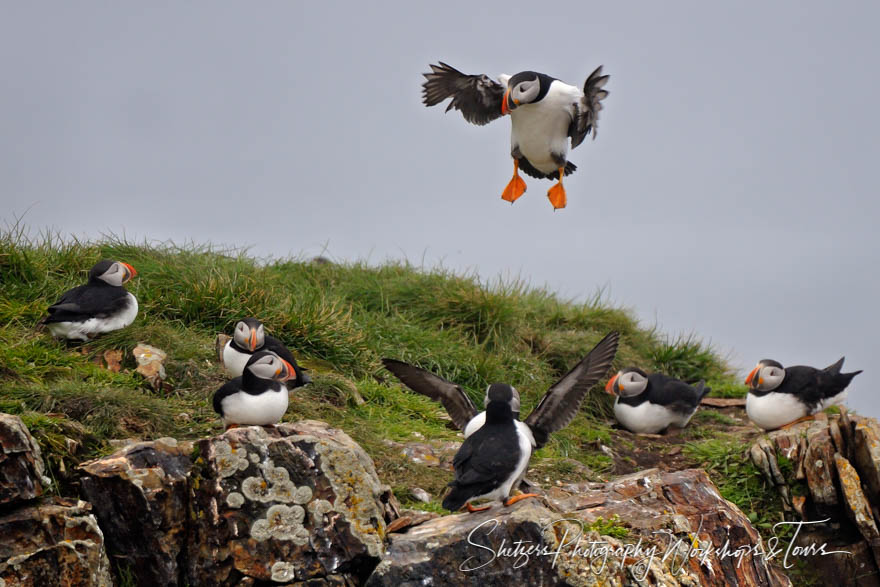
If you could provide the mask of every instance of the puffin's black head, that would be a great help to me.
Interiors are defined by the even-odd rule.
[[[244,369],[245,373],[256,378],[283,382],[296,376],[295,370],[292,365],[271,351],[261,351],[254,354],[248,361]]]
[[[785,376],[785,370],[781,364],[775,360],[763,359],[756,366],[748,375],[745,382],[750,388],[759,391],[771,391],[779,386],[782,382]]]
[[[488,409],[489,404],[494,402],[505,403],[509,405],[512,412],[518,414],[520,409],[520,399],[518,391],[512,386],[504,383],[493,383],[487,387],[484,403],[486,408]]]
[[[548,76],[532,71],[526,71],[515,74],[508,81],[508,87],[504,95],[502,103],[502,116],[524,104],[533,103],[542,99],[546,94],[553,79]]]
[[[108,260],[102,260],[93,266],[89,273],[89,282],[101,281],[112,286],[120,286],[132,279],[137,273],[133,267],[127,263]]]
[[[644,392],[648,384],[648,376],[643,370],[633,367],[629,367],[620,371],[608,381],[605,388],[606,392],[623,397],[630,397],[638,395]]]
[[[263,324],[255,318],[249,317],[243,319],[236,324],[233,336],[234,341],[238,347],[253,352],[262,347],[265,341],[265,337]]]

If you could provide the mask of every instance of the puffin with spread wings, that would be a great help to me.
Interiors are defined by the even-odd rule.
[[[519,421],[520,395],[513,386],[496,382],[488,386],[485,398],[485,411],[479,413],[462,387],[428,371],[397,360],[383,359],[383,364],[408,387],[416,392],[441,402],[456,426],[464,432],[465,440],[453,460],[454,479],[449,485],[452,489],[443,501],[443,508],[455,511],[466,505],[469,512],[480,511],[491,506],[475,507],[469,502],[477,500],[501,500],[508,506],[534,494],[509,496],[511,490],[517,488],[525,475],[532,452],[546,445],[550,434],[567,426],[574,418],[588,390],[607,374],[616,354],[619,338],[618,332],[610,332],[573,368],[549,389],[533,412],[523,421]]]
[[[562,178],[576,170],[576,166],[567,159],[569,144],[573,150],[591,133],[595,140],[599,113],[608,91],[603,89],[609,78],[599,66],[587,79],[582,89],[565,83],[548,75],[532,71],[523,71],[512,76],[504,74],[493,80],[486,75],[467,75],[440,61],[438,65],[430,64],[432,72],[423,74],[426,80],[423,84],[423,104],[433,106],[451,98],[446,110],[455,109],[461,111],[466,121],[478,125],[484,125],[507,114],[511,115],[511,155],[514,161],[514,174],[500,197],[512,203],[526,191],[526,184],[519,175],[519,170],[532,177],[559,180],[548,192],[548,197],[554,209],[565,208],[567,200]]]

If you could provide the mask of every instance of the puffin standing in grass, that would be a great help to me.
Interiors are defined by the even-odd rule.
[[[242,375],[231,380],[216,391],[213,397],[213,408],[222,418],[227,430],[234,427],[254,425],[263,426],[273,426],[280,421],[288,407],[288,389],[284,382],[295,376],[295,367],[271,351],[258,351],[248,360]]]
[[[454,479],[449,485],[451,490],[442,503],[444,508],[454,511],[465,505],[470,512],[484,510],[491,506],[473,507],[471,500],[501,500],[508,506],[534,494],[526,494],[509,497],[511,490],[517,488],[524,477],[532,452],[546,445],[550,434],[567,426],[575,416],[588,390],[606,374],[616,354],[620,334],[612,332],[600,341],[587,356],[549,389],[533,412],[522,423],[519,419],[520,399],[517,389],[507,384],[495,383],[488,386],[485,397],[485,412],[478,413],[470,399],[460,386],[421,368],[397,360],[383,359],[384,366],[414,391],[441,402],[457,427],[464,431],[465,440],[453,459]]]
[[[686,427],[702,400],[711,390],[702,380],[694,386],[660,373],[648,374],[637,368],[632,367],[621,370],[609,380],[605,388],[608,393],[616,396],[614,407],[615,417],[624,428],[638,434],[657,434],[673,425],[682,428]]]
[[[846,389],[852,379],[862,371],[841,373],[844,356],[835,363],[823,369],[806,366],[795,366],[784,368],[778,361],[767,359],[761,360],[748,375],[745,382],[749,387],[746,403],[746,411],[751,421],[761,428],[768,430],[775,429],[809,419],[815,414],[830,406],[842,403],[846,397]]]
[[[118,330],[126,327],[134,321],[138,312],[138,302],[134,296],[122,286],[138,274],[133,267],[127,263],[108,260],[102,260],[95,264],[89,272],[88,282],[65,292],[57,302],[48,308],[48,315],[42,320],[54,337],[72,340],[87,341],[99,334]]]
[[[246,365],[256,352],[265,350],[273,352],[293,367],[294,373],[288,386],[293,389],[310,383],[311,379],[297,363],[293,355],[281,341],[271,336],[265,334],[263,324],[255,318],[249,317],[240,321],[236,324],[233,336],[225,345],[222,352],[223,364],[228,373],[234,377],[241,376]]]
[[[511,116],[511,154],[514,166],[513,177],[503,191],[501,198],[512,203],[526,191],[526,184],[519,175],[519,170],[532,177],[559,180],[548,192],[548,197],[554,209],[565,208],[567,200],[562,178],[576,171],[576,166],[567,159],[569,144],[573,150],[591,133],[595,140],[599,113],[602,108],[601,102],[609,93],[603,89],[609,78],[600,66],[588,77],[582,89],[565,83],[548,75],[532,71],[523,71],[512,76],[504,74],[495,81],[484,75],[467,75],[440,61],[438,65],[430,64],[432,72],[423,74],[426,80],[423,84],[423,103],[430,107],[452,98],[446,110],[455,109],[461,111],[466,121],[480,126],[508,114]]]

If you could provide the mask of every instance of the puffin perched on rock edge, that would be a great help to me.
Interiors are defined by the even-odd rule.
[[[673,425],[681,428],[685,428],[697,410],[701,400],[712,390],[702,380],[693,386],[672,377],[659,373],[649,374],[633,366],[620,371],[608,381],[605,390],[616,397],[614,407],[615,417],[624,428],[638,434],[657,434]]]
[[[87,341],[99,334],[118,330],[129,326],[138,315],[138,303],[136,297],[122,286],[138,274],[128,263],[109,260],[102,260],[95,264],[89,272],[88,282],[65,292],[57,302],[48,308],[48,315],[40,322],[46,325],[53,336],[70,340]]]
[[[769,359],[762,359],[748,375],[744,383],[749,386],[746,402],[746,411],[751,421],[761,428],[768,430],[779,428],[805,420],[828,407],[842,403],[847,395],[846,389],[852,380],[861,370],[848,373],[840,373],[845,358],[841,357],[837,362],[823,369],[806,366],[793,366],[785,368],[777,361]]]
[[[573,368],[550,388],[537,406],[524,422],[519,421],[520,399],[517,389],[507,384],[495,383],[488,386],[485,397],[485,411],[478,413],[470,399],[460,386],[421,368],[393,359],[383,359],[383,364],[408,387],[416,392],[441,402],[457,427],[464,432],[465,440],[453,460],[455,478],[449,485],[452,489],[443,501],[443,508],[454,511],[465,505],[470,512],[484,510],[491,506],[475,507],[469,502],[477,500],[502,500],[505,506],[536,494],[527,494],[509,497],[510,491],[518,486],[525,474],[532,452],[546,445],[550,434],[567,426],[575,416],[588,390],[606,374],[616,354],[619,338],[618,332],[610,332]]]
[[[564,208],[568,202],[562,179],[576,170],[576,166],[567,159],[569,144],[573,150],[591,133],[595,140],[599,113],[602,109],[601,101],[609,94],[604,88],[610,76],[602,74],[602,66],[597,67],[587,79],[582,89],[565,83],[548,75],[533,71],[524,71],[511,76],[502,73],[495,82],[486,75],[467,75],[440,61],[438,65],[430,64],[431,72],[423,74],[426,80],[423,84],[423,103],[430,107],[452,97],[446,111],[453,109],[461,111],[466,121],[481,126],[509,113],[511,117],[511,155],[514,161],[514,174],[500,197],[512,203],[526,191],[526,185],[517,172],[521,169],[527,176],[559,180],[548,192],[548,198],[555,209]]]
[[[293,366],[273,352],[267,351],[258,351],[248,360],[242,375],[229,381],[214,393],[212,402],[213,408],[222,418],[227,430],[234,427],[254,425],[263,426],[273,426],[280,421],[288,407],[289,397],[285,382],[296,375]]]

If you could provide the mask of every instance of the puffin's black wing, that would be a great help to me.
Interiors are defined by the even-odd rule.
[[[293,385],[288,384],[289,387],[293,388],[302,386],[312,382],[311,378],[305,373],[306,369],[298,364],[295,358],[283,342],[273,336],[265,335],[264,340],[263,349],[273,352],[281,358],[288,362],[293,366],[296,373],[295,384]]]
[[[456,426],[462,430],[473,417],[477,415],[477,411],[470,399],[460,386],[449,381],[428,371],[401,361],[383,358],[382,362],[387,369],[395,375],[409,388],[436,401],[440,401]]]
[[[691,413],[699,404],[702,397],[711,390],[705,387],[705,381],[700,381],[695,387],[672,377],[658,373],[654,373],[648,376],[650,386],[647,399],[653,404],[663,406],[680,413]]]
[[[577,147],[591,133],[596,136],[598,116],[602,108],[601,101],[610,93],[603,88],[609,79],[609,75],[602,75],[602,66],[599,66],[586,80],[583,90],[583,96],[576,106],[576,115],[569,127],[568,135],[571,139],[571,149]]]
[[[242,385],[242,377],[240,376],[227,382],[214,393],[212,402],[214,411],[222,416],[223,416],[221,401],[234,393],[241,391]]]
[[[120,286],[104,286],[82,285],[65,292],[57,302],[48,308],[48,316],[44,319],[45,323],[82,321],[95,317],[104,317],[109,316],[125,308],[128,303],[128,293],[126,289]]]
[[[447,107],[446,112],[453,108],[461,111],[466,121],[478,125],[484,125],[502,116],[502,102],[506,87],[484,75],[467,75],[440,61],[438,65],[430,64],[432,72],[423,74],[427,81],[423,83],[423,103],[427,106],[433,106],[452,96],[451,101]]]
[[[575,416],[585,395],[590,388],[606,375],[616,354],[620,333],[613,331],[607,335],[571,370],[550,388],[536,408],[525,421],[533,433],[536,443],[536,448],[541,448],[547,441],[550,434],[567,426]]]
[[[453,460],[455,475],[454,479],[449,485],[452,489],[443,501],[443,507],[454,512],[472,498],[486,494],[498,488],[515,472],[521,455],[517,441],[516,428],[511,423],[507,426],[485,425],[465,440]]]

